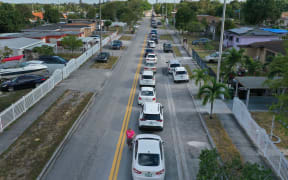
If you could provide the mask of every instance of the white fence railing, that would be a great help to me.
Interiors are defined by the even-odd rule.
[[[23,97],[6,109],[0,113],[0,132],[1,132],[22,115],[31,107],[36,103],[49,92],[60,82],[64,79],[68,77],[71,73],[77,69],[85,62],[95,53],[99,50],[100,46],[97,44],[91,48],[82,54],[82,55],[75,59],[70,60],[63,69],[57,69],[46,81]],[[117,32],[116,32],[107,37],[102,41],[102,45],[105,45],[116,38],[117,36]]]
[[[255,145],[256,145],[258,149],[263,155],[277,174],[282,180],[288,180],[288,162],[284,155],[283,154],[274,144],[270,139],[265,130],[259,126],[251,116],[246,106],[239,98],[235,97],[233,101],[233,113],[239,123],[246,132]]]

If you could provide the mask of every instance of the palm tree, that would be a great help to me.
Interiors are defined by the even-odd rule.
[[[213,108],[214,102],[216,98],[223,94],[224,95],[228,97],[229,97],[229,95],[227,87],[222,83],[218,83],[215,78],[211,78],[209,83],[206,84],[200,88],[198,93],[198,97],[200,97],[204,96],[203,103],[203,105],[206,105],[208,101],[209,102],[211,103],[210,115],[210,119],[212,119]]]
[[[199,88],[201,88],[201,83],[203,80],[205,85],[206,83],[209,79],[209,75],[207,74],[207,70],[205,69],[194,69],[193,72],[193,74],[191,78],[194,79],[195,79],[195,83],[197,86],[199,82]]]

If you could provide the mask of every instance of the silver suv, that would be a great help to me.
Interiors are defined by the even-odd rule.
[[[144,102],[142,106],[142,109],[140,113],[139,120],[139,129],[144,129],[142,128],[149,129],[156,129],[163,130],[163,120],[164,122],[163,114],[163,107],[160,103],[150,102]]]

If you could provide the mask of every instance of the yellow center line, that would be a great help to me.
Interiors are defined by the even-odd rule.
[[[141,68],[144,53],[144,49],[146,44],[147,35],[146,34],[144,41],[141,52],[139,61],[137,67],[136,74],[135,72],[132,88],[130,92],[128,103],[126,109],[125,115],[124,117],[122,126],[120,134],[118,140],[111,169],[110,171],[109,180],[117,180],[119,169],[121,159],[126,137],[126,132],[129,122],[132,110],[134,98],[137,86],[139,75]]]

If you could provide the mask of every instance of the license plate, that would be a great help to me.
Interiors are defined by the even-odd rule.
[[[152,173],[148,172],[144,174],[146,175],[144,176],[148,177],[152,177]]]

